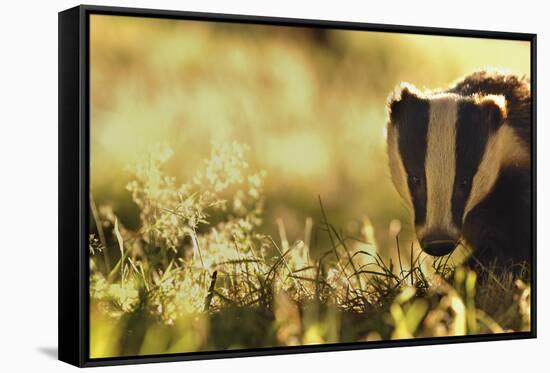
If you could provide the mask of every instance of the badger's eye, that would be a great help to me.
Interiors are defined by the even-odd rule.
[[[471,181],[471,179],[467,178],[465,178],[460,181],[459,186],[460,188],[465,190],[465,189],[469,188]]]
[[[416,176],[409,176],[410,184],[416,187],[420,186],[421,182],[420,178]]]

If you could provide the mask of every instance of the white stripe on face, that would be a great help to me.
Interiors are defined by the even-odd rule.
[[[501,167],[526,168],[530,167],[530,155],[526,146],[509,125],[505,124],[500,127],[496,133],[491,136],[487,144],[485,152],[473,179],[471,191],[465,207],[462,219],[465,220],[468,213],[490,193],[498,177]]]
[[[427,137],[427,146],[425,164],[427,197],[426,202],[426,218],[424,226],[418,228],[417,234],[420,240],[428,233],[439,232],[458,237],[460,233],[452,222],[452,200],[456,162],[456,127],[458,102],[458,96],[449,94],[443,94],[430,98],[430,113]]]
[[[413,208],[412,198],[407,183],[407,175],[402,160],[398,147],[398,138],[399,134],[394,125],[389,125],[387,134],[389,164],[393,183],[396,189],[409,207]]]

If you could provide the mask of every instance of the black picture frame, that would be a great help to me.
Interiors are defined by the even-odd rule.
[[[59,53],[59,217],[59,278],[59,360],[81,367],[239,357],[378,348],[521,339],[536,338],[537,333],[536,310],[536,178],[536,81],[536,34],[377,24],[335,21],[283,18],[146,9],[82,5],[59,12],[59,33],[58,37]],[[532,144],[531,164],[532,170],[532,264],[531,277],[532,291],[532,305],[531,332],[522,332],[484,335],[412,339],[404,340],[348,343],[238,350],[90,359],[89,354],[89,290],[88,245],[89,193],[89,17],[93,14],[115,15],[253,24],[373,31],[400,33],[529,41],[531,46]]]

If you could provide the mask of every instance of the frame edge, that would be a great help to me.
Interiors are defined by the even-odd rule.
[[[80,277],[82,272],[81,259],[82,254],[80,224],[82,217],[79,199],[80,199],[81,177],[80,157],[76,155],[81,153],[80,141],[82,124],[80,118],[80,95],[81,79],[80,58],[81,40],[80,21],[81,7],[75,7],[58,13],[58,359],[71,365],[83,366],[82,330],[81,283]]]

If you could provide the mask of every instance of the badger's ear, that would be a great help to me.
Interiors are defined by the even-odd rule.
[[[489,125],[490,130],[496,131],[503,124],[507,117],[506,100],[503,95],[488,95],[480,98],[478,103],[481,106],[482,114],[486,123]]]
[[[390,97],[388,101],[388,107],[390,119],[390,123],[395,124],[399,123],[405,111],[410,109],[415,103],[420,101],[422,94],[412,85],[408,83],[402,83],[396,88]]]

